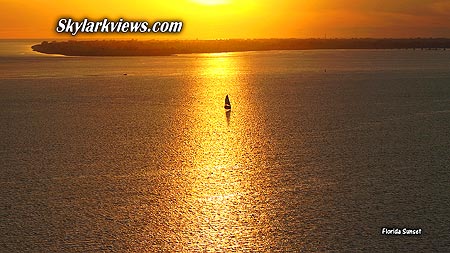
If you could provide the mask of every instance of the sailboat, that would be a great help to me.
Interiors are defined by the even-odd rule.
[[[224,108],[227,110],[231,110],[231,105],[228,95],[226,95],[225,99],[225,103]]]

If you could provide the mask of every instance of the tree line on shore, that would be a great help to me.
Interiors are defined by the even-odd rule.
[[[233,52],[278,50],[302,50],[325,49],[437,49],[445,49],[450,48],[450,39],[444,38],[427,38],[393,39],[353,38],[355,39],[237,39],[215,40],[145,40],[141,41],[137,40],[119,40],[63,41],[45,41],[31,47],[35,51],[48,54],[58,54],[70,56],[165,56],[177,54],[208,53]]]

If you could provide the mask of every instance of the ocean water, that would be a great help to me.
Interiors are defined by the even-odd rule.
[[[0,50],[0,252],[197,252],[408,251],[450,251],[450,51],[406,50],[339,50],[283,51],[185,55],[165,57],[68,57],[40,55],[29,51],[30,41],[1,41]],[[380,234],[383,228],[421,228],[423,234],[414,236]],[[233,108],[230,113],[223,110],[225,94],[229,94]]]

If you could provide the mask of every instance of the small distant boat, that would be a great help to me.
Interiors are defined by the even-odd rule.
[[[229,98],[229,97],[227,94],[225,98],[225,103],[224,108],[228,110],[231,110],[231,104]]]

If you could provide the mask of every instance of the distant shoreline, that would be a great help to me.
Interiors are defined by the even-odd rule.
[[[131,40],[110,40],[49,42],[44,41],[31,47],[34,51],[46,54],[55,54],[69,56],[167,56],[179,54],[208,53],[238,52],[255,51],[284,50],[304,50],[327,49],[384,49],[443,50],[450,49],[450,39],[444,38],[423,38],[401,39],[383,39],[360,38],[356,39],[245,39],[215,40],[151,40],[147,41]]]

